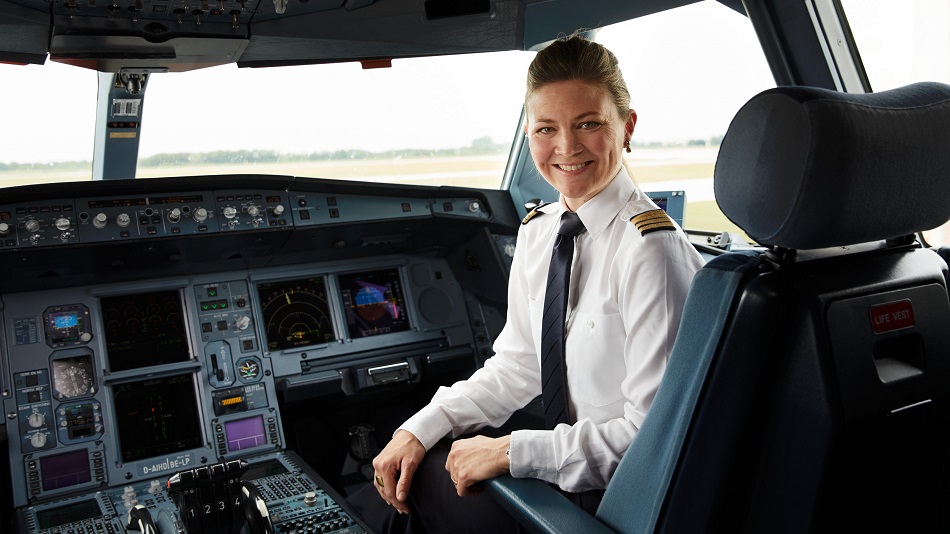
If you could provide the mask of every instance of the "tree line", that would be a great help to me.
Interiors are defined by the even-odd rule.
[[[285,153],[275,150],[233,150],[225,151],[162,153],[139,159],[138,166],[149,167],[213,164],[248,164],[285,162],[382,160],[400,158],[419,158],[450,157],[506,154],[510,149],[510,143],[496,143],[489,137],[474,139],[470,146],[444,149],[403,149],[374,152],[354,149],[303,153]],[[40,163],[0,163],[0,171],[37,170],[41,168],[53,171],[68,171],[89,169],[91,161],[76,161]],[[719,146],[723,136],[716,136],[709,139],[688,141],[685,146]],[[654,148],[684,145],[663,143],[635,143],[635,146]]]

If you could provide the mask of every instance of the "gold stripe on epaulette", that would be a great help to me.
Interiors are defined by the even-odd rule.
[[[675,231],[675,225],[663,209],[657,209],[644,212],[630,218],[630,222],[634,224],[641,233],[641,235],[646,235],[653,232],[662,230]]]
[[[551,203],[549,202],[542,202],[531,210],[522,220],[522,225],[526,224],[537,215],[543,213],[539,211],[539,209]]]

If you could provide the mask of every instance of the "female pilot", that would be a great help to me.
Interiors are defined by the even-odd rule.
[[[556,41],[538,53],[528,71],[525,132],[537,171],[560,193],[558,201],[535,208],[523,221],[509,279],[507,323],[493,345],[495,355],[469,379],[439,390],[429,404],[403,424],[373,462],[375,482],[349,499],[370,526],[379,531],[414,532],[516,531],[515,522],[488,496],[480,493],[478,483],[503,473],[541,479],[558,486],[591,512],[643,421],[662,378],[675,337],[688,287],[703,261],[682,232],[634,183],[623,162],[622,151],[628,152],[637,117],[614,53],[576,34]],[[497,427],[540,394],[544,400],[547,430],[518,430],[499,438],[480,436],[454,441],[449,449],[438,441],[478,431],[485,426]]]

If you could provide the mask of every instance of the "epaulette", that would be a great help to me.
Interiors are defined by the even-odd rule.
[[[675,225],[663,209],[656,209],[647,211],[631,217],[630,222],[633,223],[643,236],[653,232],[662,230],[675,231]]]
[[[536,206],[524,217],[522,221],[522,225],[526,224],[533,218],[540,213],[538,210],[543,207],[547,205],[551,204],[551,202],[541,202]]]

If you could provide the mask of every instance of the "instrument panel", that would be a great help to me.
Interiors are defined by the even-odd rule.
[[[490,234],[493,217],[484,196],[409,187],[386,190],[279,177],[212,177],[151,182],[68,184],[55,188],[16,189],[0,205],[0,266],[10,275],[0,279],[0,376],[13,500],[20,532],[57,532],[77,526],[124,530],[137,502],[145,502],[153,520],[174,518],[175,507],[163,485],[171,476],[237,460],[276,462],[294,474],[281,409],[296,402],[353,396],[397,383],[418,383],[427,375],[472,369],[490,350],[489,326],[480,299],[502,300],[504,289],[496,287],[514,238]],[[292,531],[321,517],[332,531],[362,531],[319,480],[277,507],[274,517],[296,518]],[[514,217],[501,228],[517,225]]]
[[[380,372],[390,367],[407,368],[406,348],[438,355],[448,350],[462,358],[472,358],[472,334],[462,292],[444,259],[391,256],[353,262],[339,262],[235,272],[4,295],[4,326],[14,393],[4,400],[14,476],[25,483],[13,489],[17,507],[82,490],[145,481],[197,465],[285,447],[277,396],[310,375],[333,370],[340,376],[339,391],[355,392],[399,379],[410,380],[415,372]]]

